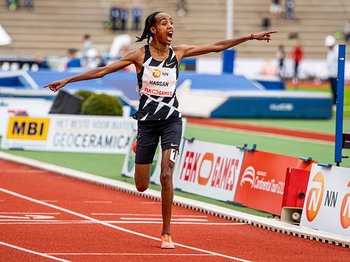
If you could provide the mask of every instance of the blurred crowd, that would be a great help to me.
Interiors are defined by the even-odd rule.
[[[34,8],[34,0],[6,0],[8,10],[14,11],[18,9],[19,8],[23,8],[30,9]]]
[[[110,9],[109,19],[107,22],[107,27],[114,31],[136,30],[141,30],[142,9],[141,8],[138,2],[139,1],[133,1],[132,6],[128,7],[128,5],[124,3],[119,4],[118,2],[113,3]]]

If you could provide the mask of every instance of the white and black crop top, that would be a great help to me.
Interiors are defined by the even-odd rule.
[[[132,117],[140,121],[155,120],[161,120],[172,119],[181,117],[181,114],[178,109],[178,101],[176,97],[176,85],[178,77],[178,62],[175,53],[171,47],[169,47],[169,56],[163,61],[156,61],[151,55],[149,45],[145,45],[145,55],[143,64],[141,70],[137,75],[140,100],[138,111]]]

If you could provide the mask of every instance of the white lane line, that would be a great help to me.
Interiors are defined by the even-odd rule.
[[[86,203],[93,203],[91,204],[100,203],[105,203],[109,204],[113,202],[111,201],[106,201],[92,200],[87,200],[83,202]]]
[[[161,217],[161,215],[159,214],[139,214],[121,213],[91,213],[91,215],[105,215],[110,216],[108,215],[123,216],[135,216],[148,217],[146,216],[153,217]],[[200,218],[206,218],[209,216],[203,215],[172,215],[172,217],[183,217]]]
[[[6,220],[13,219],[20,220],[25,219],[32,220],[30,219],[39,220],[43,220],[56,218],[53,216],[44,215],[40,215],[26,214],[28,215],[20,216],[12,216],[0,215],[0,221],[3,221],[5,218]]]
[[[2,188],[0,188],[0,191],[32,202],[53,208],[82,218],[87,220],[92,221],[105,226],[108,227],[124,232],[135,235],[154,240],[159,241],[161,240],[158,238],[130,230],[104,222],[88,216],[86,215],[81,214],[71,210],[47,203],[41,201],[21,194]],[[220,257],[228,258],[228,259],[240,261],[250,261],[243,259],[239,258],[218,253],[207,250],[202,249],[178,243],[173,243],[177,246],[201,252],[208,254],[211,254]]]
[[[189,254],[183,253],[49,253],[47,254],[54,255],[74,256],[201,256],[199,257],[208,256],[213,256],[215,255],[209,254],[205,254],[187,253]]]
[[[122,220],[139,221],[162,221],[162,218],[140,218],[136,217],[132,218],[124,217],[119,218]],[[171,221],[175,221],[192,222],[203,222],[208,221],[207,219],[203,219],[189,218],[172,218]]]
[[[42,224],[53,224],[51,225],[58,224],[96,224],[97,222],[88,221],[86,220],[53,220],[11,220],[1,219],[0,221],[0,225],[3,224],[9,224],[7,225],[18,224],[24,225],[35,224],[39,225]],[[233,223],[228,222],[226,223],[208,222],[172,222],[173,225],[201,225],[205,226],[206,225],[210,226],[214,225],[221,226],[228,226],[249,225],[246,223],[239,223],[235,222]],[[162,222],[160,221],[118,221],[108,220],[104,220],[102,221],[106,223],[117,224],[162,224]]]
[[[53,260],[64,262],[69,262],[71,261],[67,260],[55,257],[55,256],[31,250],[17,246],[3,242],[0,241],[0,245],[2,245],[15,249],[29,253],[44,257],[49,258]]]
[[[113,201],[98,200],[85,200],[84,203],[93,204],[111,204],[112,202]]]
[[[23,214],[38,215],[60,215],[61,213],[45,212],[0,212],[0,214]]]

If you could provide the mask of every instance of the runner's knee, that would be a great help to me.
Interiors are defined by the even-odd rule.
[[[172,185],[172,178],[173,166],[174,165],[170,166],[164,169],[161,174],[160,179],[160,180],[162,187],[166,187]]]
[[[151,164],[144,165],[136,164],[135,167],[135,173],[134,178],[136,189],[140,192],[144,192],[149,186],[150,180],[150,176]]]
[[[146,191],[148,188],[148,184],[144,184],[136,183],[136,187],[137,191],[142,192]]]

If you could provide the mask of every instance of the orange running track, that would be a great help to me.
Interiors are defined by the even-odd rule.
[[[116,190],[11,162],[0,159],[0,261],[187,261],[314,261],[349,261],[349,249],[337,246],[274,232],[245,224],[238,223],[176,206],[173,207],[172,235],[177,247],[173,250],[160,250],[161,212],[160,202],[120,192]]]

